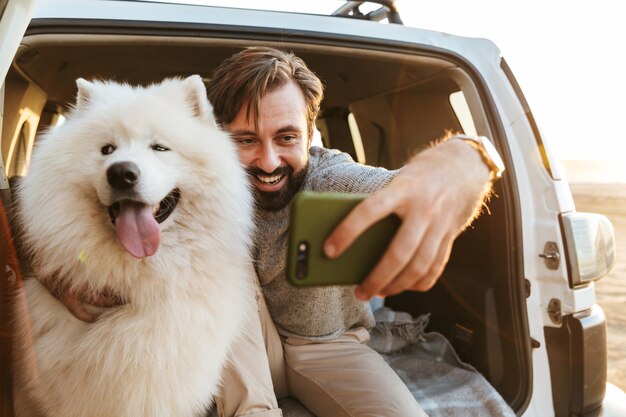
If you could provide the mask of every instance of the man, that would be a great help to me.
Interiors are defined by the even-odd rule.
[[[269,48],[249,48],[227,59],[214,72],[208,91],[218,123],[230,133],[238,148],[241,161],[247,168],[255,194],[258,220],[255,241],[255,266],[262,292],[259,305],[262,326],[251,324],[248,340],[235,348],[232,364],[224,378],[224,396],[217,401],[220,415],[281,415],[270,391],[271,383],[264,371],[269,364],[278,398],[290,393],[318,416],[414,416],[425,415],[400,379],[378,354],[366,346],[368,331],[375,323],[367,301],[374,295],[388,296],[407,290],[427,291],[436,283],[448,259],[454,239],[476,215],[498,172],[481,153],[465,141],[451,138],[420,153],[398,172],[356,164],[346,154],[314,147],[309,149],[323,93],[320,80],[295,55]],[[371,193],[336,229],[325,242],[324,251],[330,258],[338,256],[369,226],[393,212],[401,218],[402,224],[386,253],[362,284],[356,287],[294,288],[287,283],[285,272],[289,204],[295,193],[301,190]],[[261,336],[265,341],[267,352],[263,351]]]

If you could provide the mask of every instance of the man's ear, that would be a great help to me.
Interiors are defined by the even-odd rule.
[[[76,83],[78,90],[76,101],[76,108],[80,109],[84,108],[88,106],[92,97],[94,86],[94,84],[82,78],[77,78]]]
[[[194,115],[211,122],[214,125],[216,125],[213,113],[213,109],[207,97],[206,88],[200,76],[198,75],[192,75],[183,80],[183,85],[185,90],[187,101],[191,105]]]

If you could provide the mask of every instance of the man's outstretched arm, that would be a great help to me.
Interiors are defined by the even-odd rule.
[[[423,151],[414,157],[386,187],[368,197],[351,212],[326,240],[324,247],[327,257],[338,257],[365,229],[394,212],[403,222],[380,262],[356,289],[357,297],[366,301],[375,295],[390,296],[406,290],[427,291],[437,282],[448,260],[454,240],[477,215],[485,199],[489,194],[493,177],[492,171],[479,151],[465,141],[449,139]]]

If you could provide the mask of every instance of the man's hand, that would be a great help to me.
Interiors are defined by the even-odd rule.
[[[63,304],[73,316],[80,320],[91,324],[97,320],[101,313],[92,313],[86,309],[85,304],[91,305],[95,307],[104,308],[116,307],[124,304],[123,300],[109,291],[105,290],[98,294],[95,294],[88,291],[83,291],[73,290],[51,286],[47,287],[51,294]]]
[[[368,301],[373,295],[390,296],[406,290],[427,291],[437,282],[448,260],[454,240],[479,212],[483,201],[490,189],[489,170],[476,149],[462,140],[448,140],[426,150],[414,157],[386,187],[368,197],[356,207],[350,213],[325,241],[324,249],[327,256],[333,258],[338,256],[362,233],[373,224],[395,212],[401,220],[401,225],[385,254],[377,265],[356,289],[356,297]]]
[[[94,323],[98,316],[99,315],[93,314],[86,310],[83,304],[80,300],[76,293],[72,292],[63,292],[58,298],[66,307],[71,314],[78,319],[85,322],[90,323]]]

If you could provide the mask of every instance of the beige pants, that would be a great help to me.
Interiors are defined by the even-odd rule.
[[[281,341],[265,305],[263,296],[257,295],[260,321],[254,320],[250,323],[247,334],[235,347],[230,365],[223,376],[222,393],[216,400],[219,417],[243,416],[266,417],[278,417],[282,415],[275,399],[290,395],[296,398],[308,409],[318,417],[415,417],[426,416],[406,386],[380,355],[366,345],[370,335],[365,328],[354,329],[333,340],[316,343],[291,337]]]

